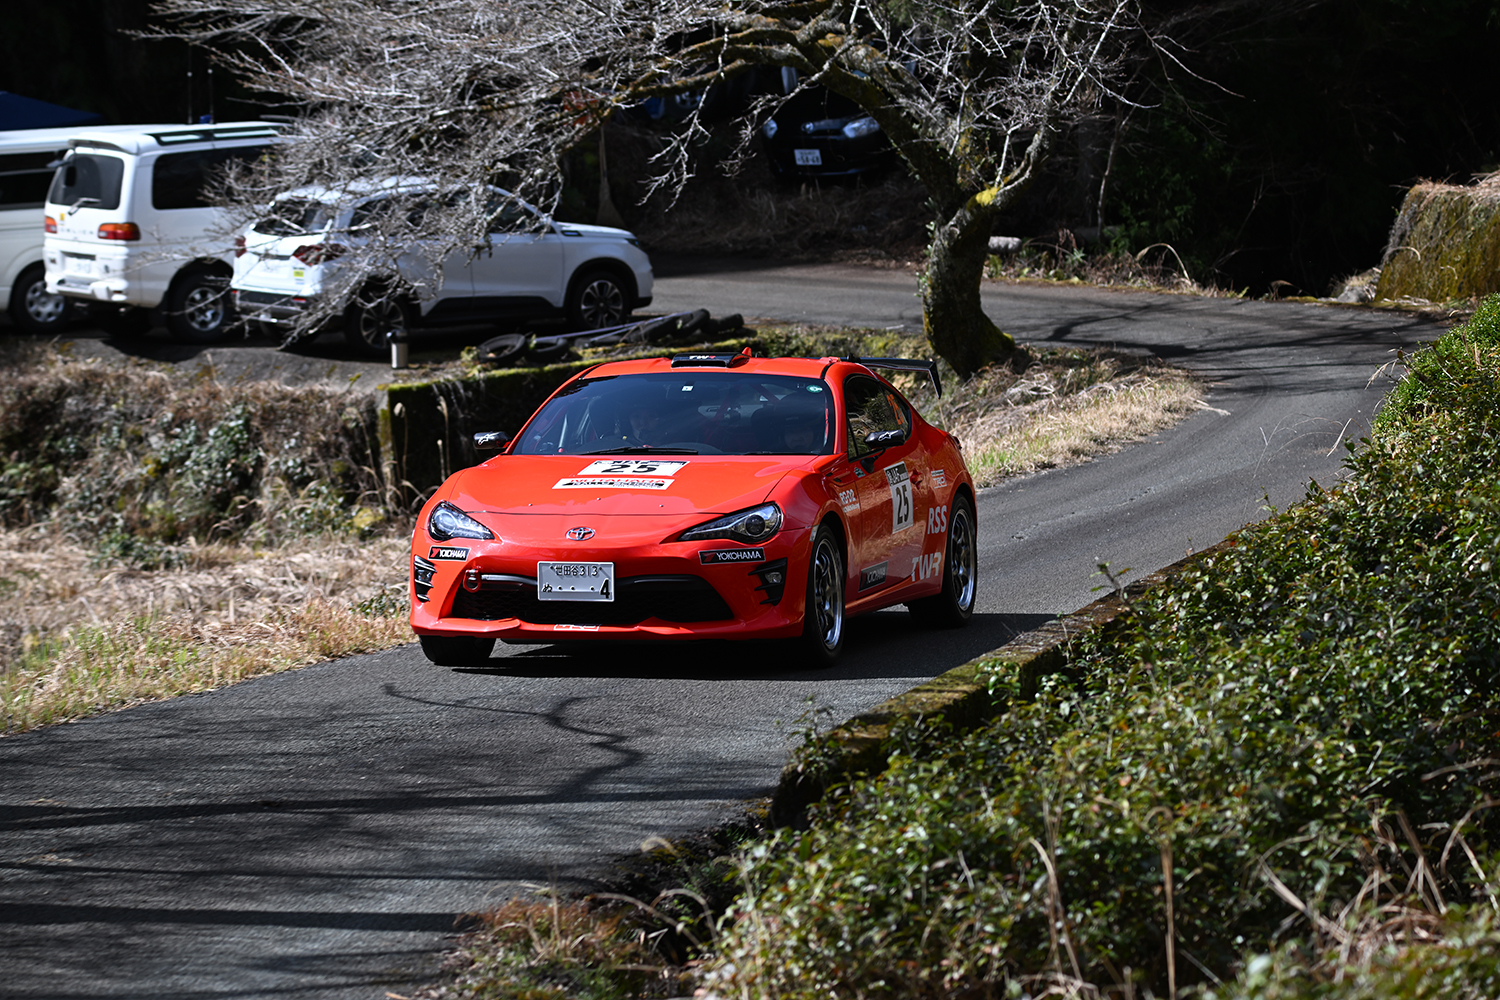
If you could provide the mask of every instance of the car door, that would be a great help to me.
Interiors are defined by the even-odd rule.
[[[854,527],[851,556],[857,575],[850,603],[881,594],[911,579],[919,564],[928,517],[929,493],[917,443],[911,439],[913,427],[909,407],[895,392],[871,376],[855,374],[845,380],[843,394],[848,441],[847,466],[834,478],[846,513]],[[904,440],[884,447],[865,444],[870,433],[899,431]]]
[[[506,311],[518,308],[532,310],[544,305],[561,308],[566,290],[564,286],[562,238],[550,223],[513,198],[501,195],[492,202],[491,211],[497,212],[486,245],[480,248],[470,264],[477,307]]]

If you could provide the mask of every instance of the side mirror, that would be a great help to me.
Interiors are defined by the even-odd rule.
[[[497,451],[503,449],[509,440],[508,434],[498,431],[487,431],[483,432],[476,432],[473,436],[473,440],[476,451]]]
[[[882,449],[900,445],[906,441],[906,431],[899,429],[871,432],[865,436],[864,441],[865,446],[872,449]]]

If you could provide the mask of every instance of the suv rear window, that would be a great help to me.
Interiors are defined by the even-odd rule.
[[[336,207],[314,199],[289,199],[277,201],[272,208],[271,213],[257,222],[254,227],[256,232],[279,237],[300,235],[320,231],[328,226]]]
[[[54,152],[24,153],[0,155],[0,208],[9,209],[32,207],[41,207],[45,201],[54,171],[49,166],[65,149]]]
[[[119,208],[124,164],[122,158],[101,154],[76,153],[57,168],[47,198],[50,203],[68,206],[78,205],[87,198],[89,207],[110,210]]]
[[[215,180],[219,168],[231,161],[251,162],[259,158],[268,147],[264,144],[228,149],[199,150],[165,154],[156,159],[152,179],[152,206],[159,210],[211,207],[212,203],[208,198],[210,183]]]

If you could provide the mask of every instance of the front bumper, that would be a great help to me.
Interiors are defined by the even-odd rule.
[[[777,638],[801,634],[810,530],[786,528],[762,547],[721,540],[706,542],[642,542],[624,547],[527,545],[513,542],[460,539],[435,543],[419,528],[412,556],[411,625],[418,634],[449,636],[487,636],[513,641],[538,643],[591,638],[630,639]],[[614,601],[544,601],[537,599],[537,562],[555,560],[606,561],[615,564],[616,596]],[[732,556],[702,555],[729,551]]]

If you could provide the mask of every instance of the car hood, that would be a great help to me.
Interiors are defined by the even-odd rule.
[[[444,488],[445,497],[466,511],[518,514],[572,514],[581,513],[670,516],[694,513],[729,513],[764,501],[774,486],[790,471],[811,468],[816,456],[724,456],[664,455],[652,460],[659,466],[652,471],[647,456],[504,456],[453,475]]]
[[[554,222],[556,229],[564,236],[574,235],[588,237],[627,240],[636,238],[632,232],[622,229],[596,225]]]

